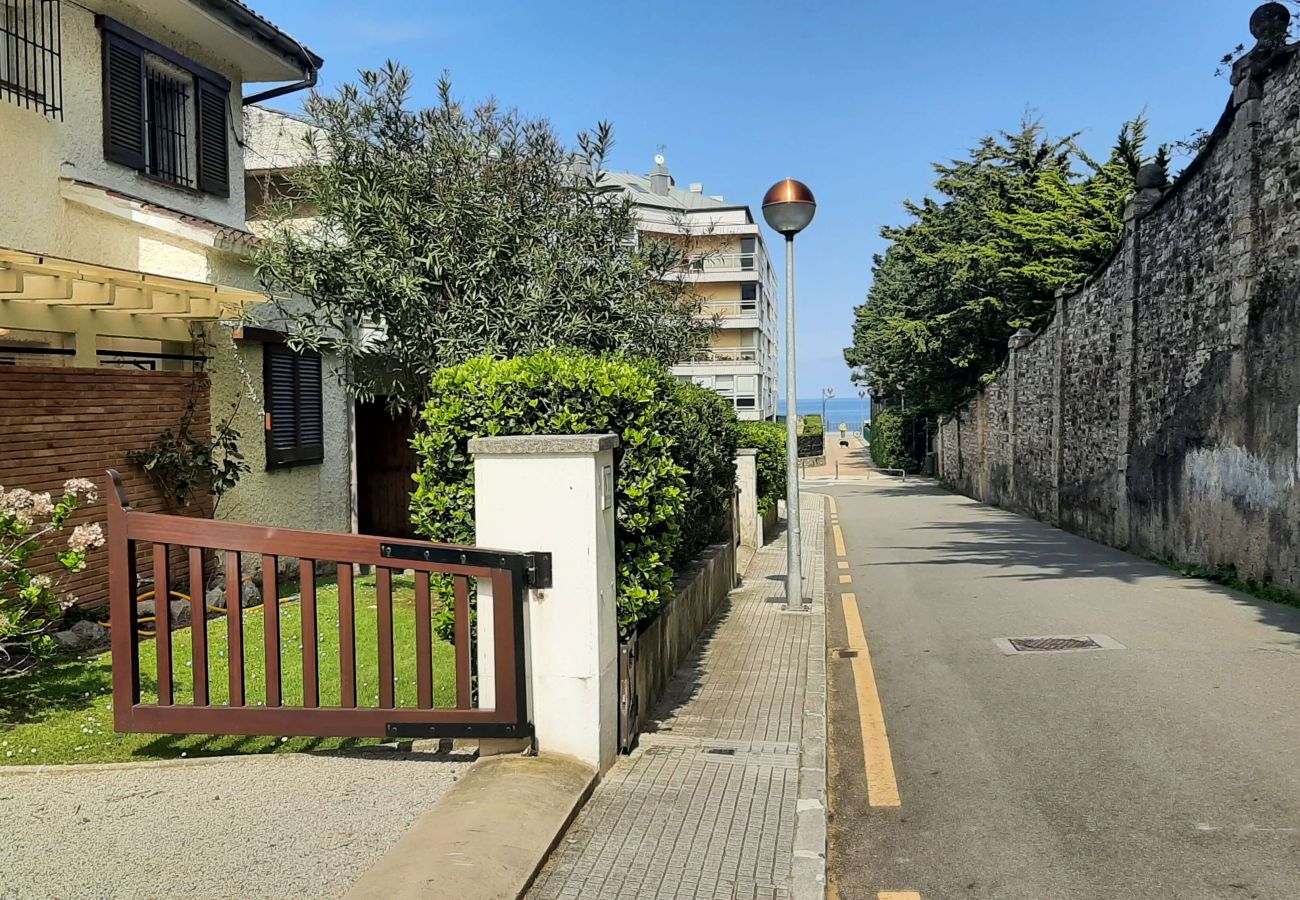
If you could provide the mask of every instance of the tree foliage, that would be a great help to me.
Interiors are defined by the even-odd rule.
[[[986,137],[963,159],[936,165],[935,196],[904,204],[911,222],[881,229],[891,246],[873,261],[873,283],[865,303],[856,309],[852,346],[844,352],[850,366],[862,368],[867,382],[886,390],[903,389],[909,413],[948,412],[964,402],[1005,360],[1008,337],[1021,327],[1037,331],[1050,320],[1057,288],[1073,288],[1107,259],[1122,233],[1124,207],[1143,159],[1147,129],[1141,117],[1124,125],[1106,162],[1095,161],[1080,149],[1075,136],[1051,137],[1037,121],[1025,120],[1017,131]]]
[[[652,362],[545,350],[532,356],[502,360],[480,357],[438,372],[432,380],[430,398],[420,415],[421,427],[413,443],[421,461],[411,508],[417,532],[435,541],[474,543],[474,471],[467,444],[472,437],[505,434],[618,434],[620,443],[615,452],[616,490],[617,604],[620,627],[625,636],[651,617],[672,597],[674,574],[726,531],[735,482],[735,413],[717,393],[680,381]],[[452,639],[455,609],[444,601],[436,620],[440,635]]]
[[[433,372],[483,354],[504,358],[553,347],[644,356],[665,363],[675,363],[707,340],[707,325],[696,318],[700,303],[683,280],[663,277],[684,261],[685,248],[665,241],[637,239],[630,198],[609,186],[600,172],[613,139],[607,122],[579,136],[576,149],[565,147],[545,121],[532,120],[487,102],[468,109],[455,99],[446,76],[440,81],[436,105],[413,109],[409,71],[391,62],[379,71],[361,71],[359,84],[346,84],[333,97],[313,93],[304,110],[313,127],[306,139],[304,164],[291,172],[270,214],[270,228],[258,254],[260,276],[269,292],[306,298],[308,303],[282,304],[295,343],[336,352],[353,370],[352,390],[362,398],[386,396],[394,407],[412,409],[424,402]]]
[[[785,424],[761,421],[737,421],[734,430],[738,447],[757,449],[756,466],[756,489],[758,510],[763,515],[775,509],[778,501],[786,496],[787,482],[786,471],[787,457]]]
[[[872,422],[872,439],[870,445],[870,451],[873,462],[880,468],[901,469],[909,473],[920,472],[920,462],[909,450],[905,433],[909,428],[915,431],[915,417],[903,415],[891,409],[884,409],[877,413]]]

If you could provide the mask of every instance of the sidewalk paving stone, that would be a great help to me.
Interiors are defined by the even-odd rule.
[[[801,793],[818,793],[817,785],[801,785],[801,745],[809,744],[819,767],[824,756],[824,719],[817,715],[809,735],[807,708],[821,709],[824,702],[824,497],[805,492],[801,507],[805,578],[814,599],[811,613],[784,612],[785,532],[753,556],[741,588],[733,591],[723,612],[676,675],[632,754],[617,761],[562,839],[528,895],[536,900],[607,900],[611,898],[724,898],[728,900],[786,900],[800,895],[794,888],[796,833]],[[824,810],[824,769],[818,768],[812,780],[820,779]]]

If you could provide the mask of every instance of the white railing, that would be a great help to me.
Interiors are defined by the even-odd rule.
[[[759,254],[755,253],[728,253],[714,254],[702,253],[691,257],[676,271],[688,274],[698,274],[714,272],[762,272],[766,267]]]
[[[703,304],[701,308],[702,313],[707,316],[712,316],[716,315],[724,318],[737,317],[759,317],[760,313],[757,302],[751,301],[710,301]]]
[[[694,352],[688,362],[711,363],[729,363],[742,364],[758,362],[759,357],[757,348],[704,348]]]

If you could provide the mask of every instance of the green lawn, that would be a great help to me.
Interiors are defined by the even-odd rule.
[[[228,736],[117,734],[112,729],[110,653],[63,657],[21,678],[0,680],[0,765],[115,761],[342,748],[378,742],[374,740]],[[412,578],[394,575],[394,633],[397,706],[416,706],[415,627]],[[378,706],[377,637],[374,577],[355,580],[358,706]],[[323,583],[317,589],[320,705],[337,705],[339,696],[337,588]],[[281,662],[283,706],[301,706],[302,692],[300,605],[295,601],[281,604]],[[265,653],[263,608],[244,610],[245,703],[260,706],[265,702]],[[228,699],[227,624],[224,616],[208,620],[210,703],[223,704]],[[192,702],[192,649],[190,628],[172,632],[175,703]],[[453,646],[434,640],[434,689],[436,706],[455,706],[455,663]],[[148,639],[140,642],[142,701],[157,702],[156,642]],[[290,596],[297,587],[282,586],[282,596]]]

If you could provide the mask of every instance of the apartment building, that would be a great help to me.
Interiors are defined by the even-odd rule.
[[[690,257],[683,270],[675,275],[692,282],[704,299],[704,314],[717,319],[718,327],[708,346],[697,357],[672,368],[674,375],[715,391],[732,403],[740,419],[771,419],[777,413],[777,314],[775,273],[758,223],[747,205],[729,203],[721,196],[705,195],[702,184],[692,184],[685,190],[679,189],[660,155],[648,175],[613,172],[606,173],[607,182],[626,191],[633,199],[641,233],[688,242]]]

